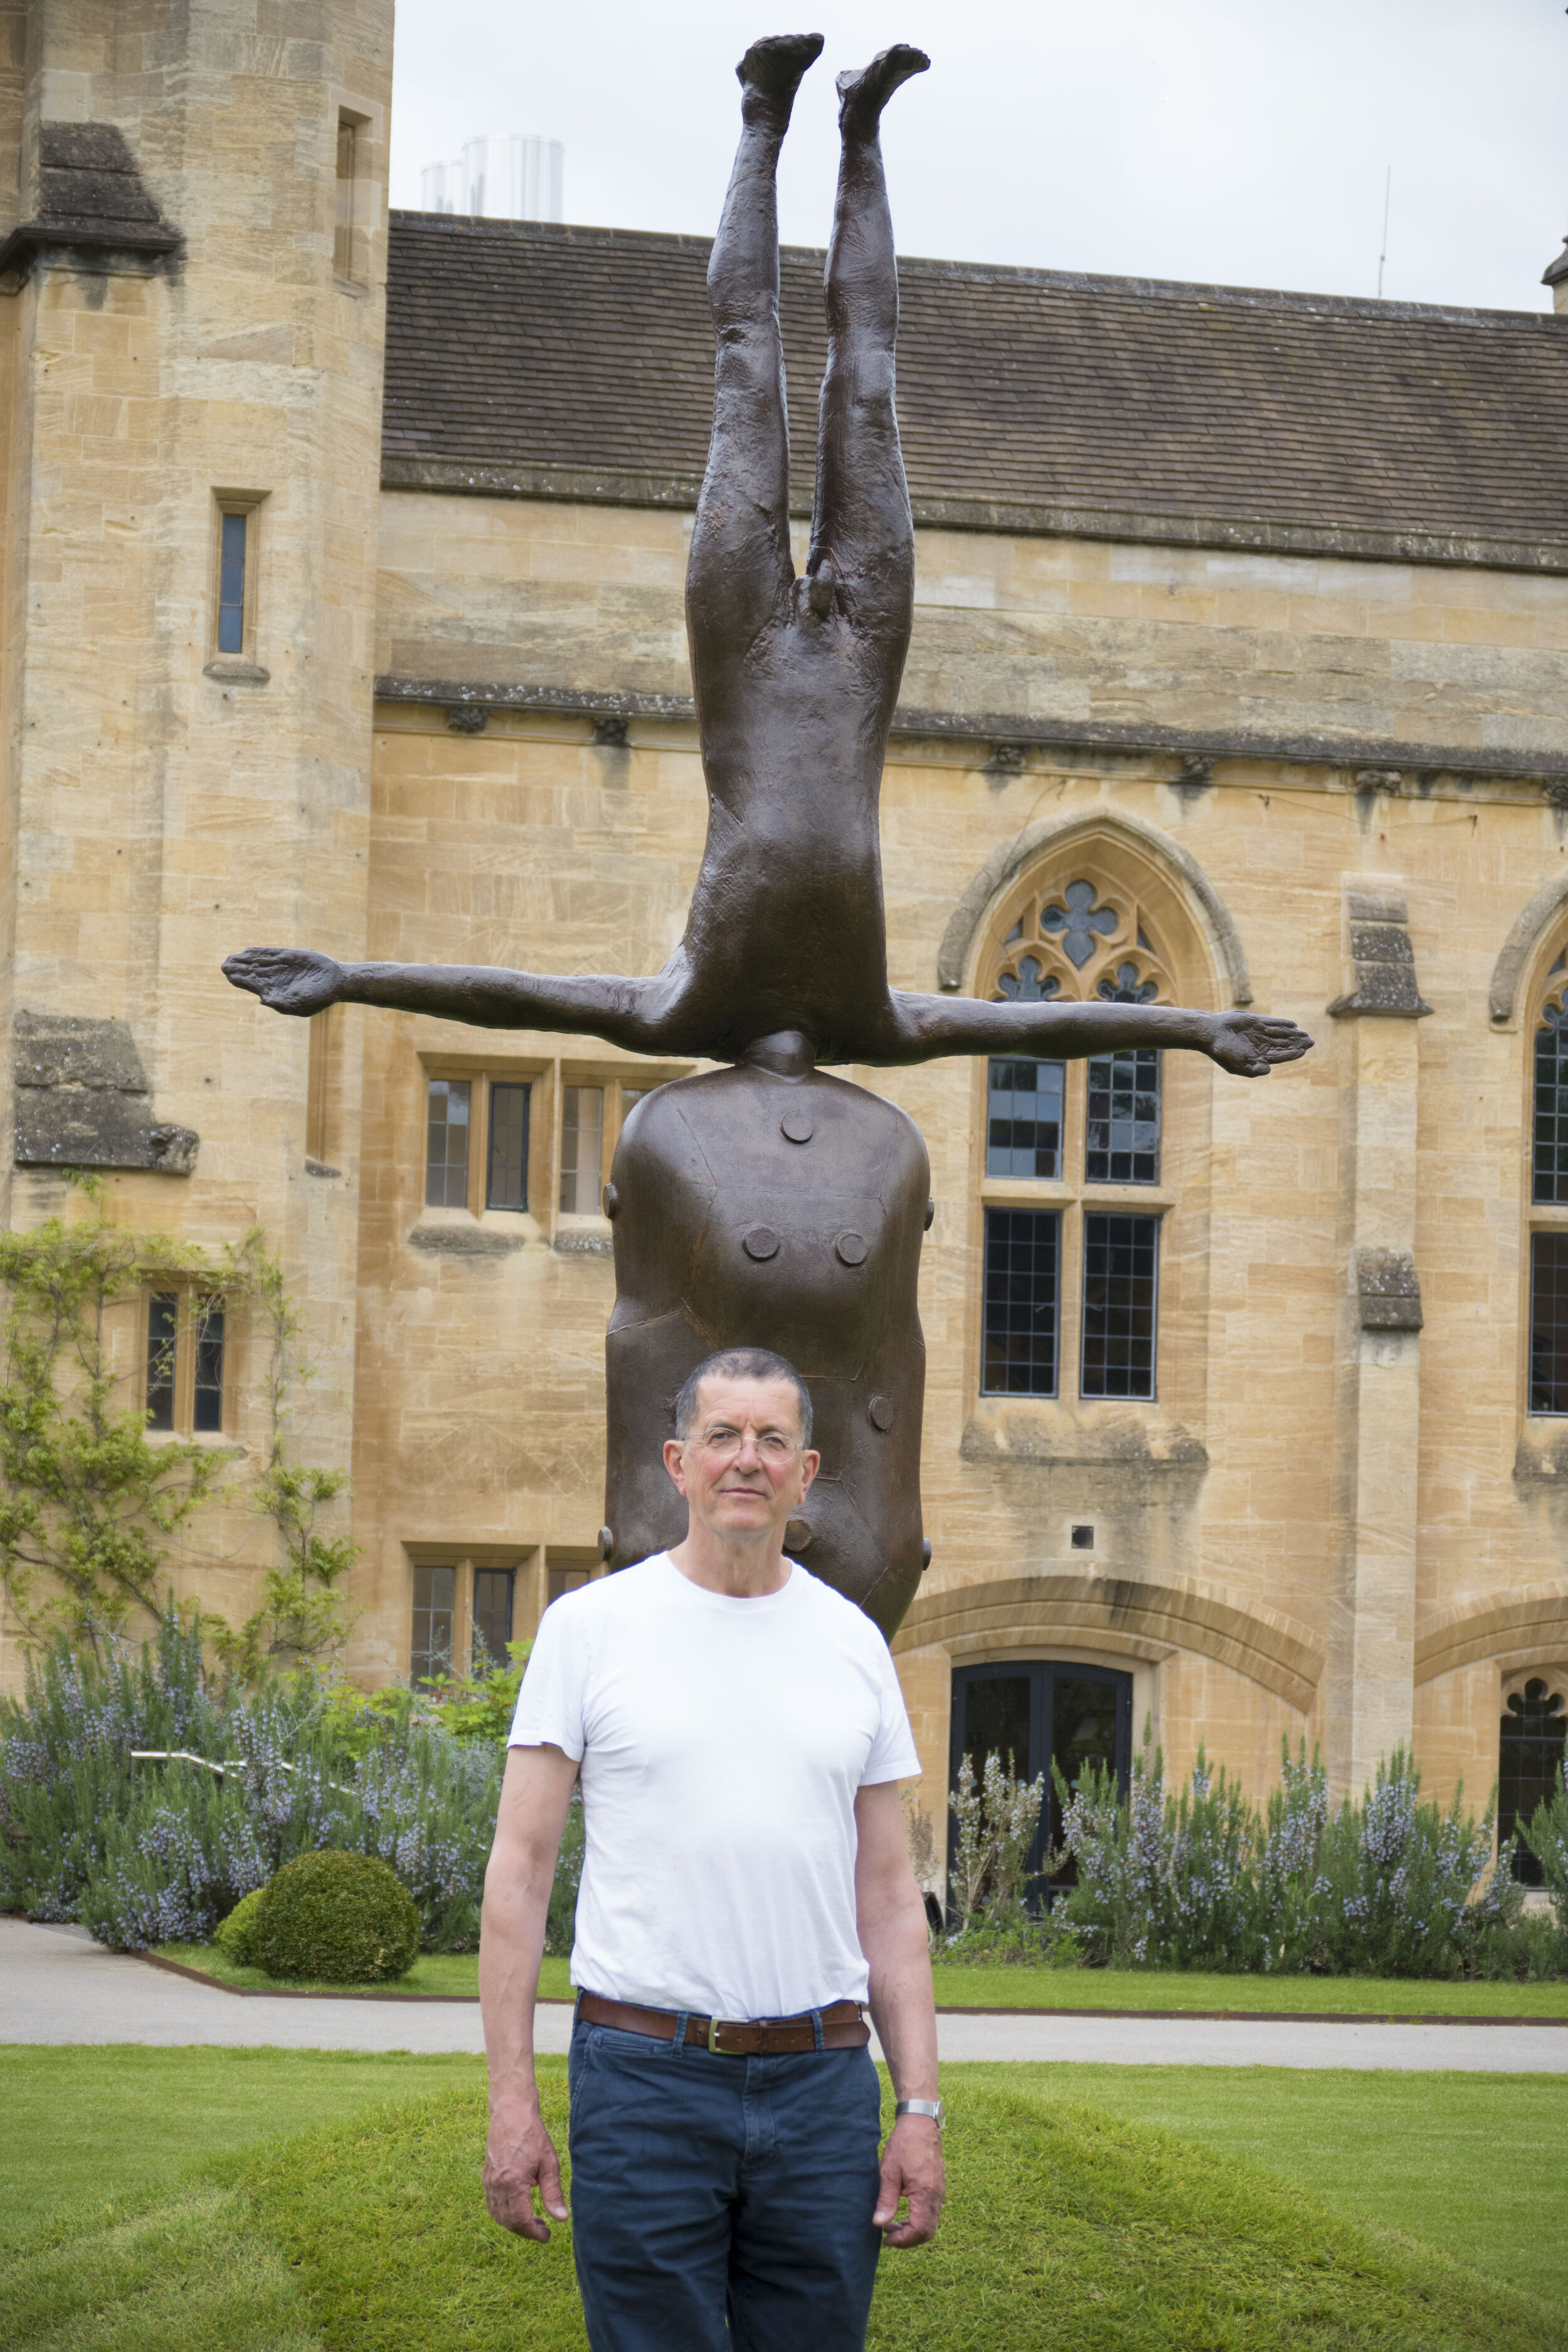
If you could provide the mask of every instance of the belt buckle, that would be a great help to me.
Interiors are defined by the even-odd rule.
[[[706,2046],[710,2054],[723,2054],[719,2038],[722,2026],[722,2021],[716,2016],[710,2016],[708,2022],[708,2033]]]

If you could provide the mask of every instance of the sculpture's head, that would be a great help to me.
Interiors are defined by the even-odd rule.
[[[785,1358],[761,1349],[734,1349],[710,1356],[696,1368],[680,1391],[675,1411],[677,1435],[663,1446],[666,1468],[695,1521],[708,1528],[728,1546],[769,1541],[798,1508],[816,1475],[821,1456],[812,1448],[812,1404],[805,1381]]]

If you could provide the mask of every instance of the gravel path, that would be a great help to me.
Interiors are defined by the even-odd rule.
[[[483,2051],[479,2012],[476,2002],[235,1997],[103,1949],[79,1928],[38,1926],[0,1916],[0,2043],[88,2043],[204,2044],[436,2053]],[[944,2014],[939,2021],[942,2056],[947,2061],[997,2060],[1568,2074],[1568,2026],[1359,2023],[1348,2021],[1178,2020],[1100,2016],[1090,2012],[1069,2016]],[[565,2052],[572,2013],[565,2004],[543,2003],[535,2019],[541,2051]]]

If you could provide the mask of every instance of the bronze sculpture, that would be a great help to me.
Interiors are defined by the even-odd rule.
[[[681,1538],[685,1508],[651,1472],[679,1384],[706,1353],[731,1344],[769,1345],[792,1358],[811,1382],[824,1458],[808,1526],[791,1532],[811,1568],[862,1603],[889,1634],[906,1609],[922,1567],[918,1483],[923,1356],[915,1296],[928,1181],[925,1151],[911,1121],[879,1098],[818,1072],[818,1063],[910,1064],[951,1053],[1079,1055],[1142,1045],[1203,1050],[1229,1072],[1256,1076],[1308,1051],[1311,1039],[1285,1019],[1131,1003],[998,1001],[898,992],[888,985],[879,834],[880,776],[912,621],[913,532],[893,402],[898,278],[879,140],[880,113],[897,87],[930,64],[919,49],[896,46],[837,83],[843,152],[826,278],[829,350],[819,413],[816,501],[805,577],[791,562],[774,174],[797,86],[824,43],[811,34],[759,40],[741,62],[742,131],[708,276],[717,339],[712,440],[692,539],[686,594],[692,674],[709,803],[707,839],[683,940],[660,973],[646,979],[376,964],[344,967],[306,950],[251,949],[227,959],[226,973],[276,1010],[306,1016],[344,1000],[494,1026],[591,1034],[638,1053],[710,1059],[734,1066],[657,1090],[627,1120],[605,1197],[615,1223],[617,1297],[608,1339],[607,1557],[619,1567]]]

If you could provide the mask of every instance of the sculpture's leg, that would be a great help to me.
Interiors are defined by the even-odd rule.
[[[858,641],[874,650],[876,684],[891,715],[910,634],[913,578],[912,525],[895,413],[895,348],[898,311],[896,257],[879,136],[881,110],[896,88],[930,63],[921,51],[901,47],[883,53],[862,74],[840,76],[841,163],[825,282],[829,355],[820,398],[816,502],[807,568],[813,608],[825,612],[835,603],[847,614]]]
[[[800,79],[823,46],[820,35],[775,37],[754,44],[736,69],[742,87],[742,131],[707,277],[717,340],[714,410],[709,460],[694,526],[687,583],[688,618],[698,706],[726,685],[768,621],[786,614],[793,578],[788,524],[788,443],[778,301],[779,278],[775,178],[778,156]]]

